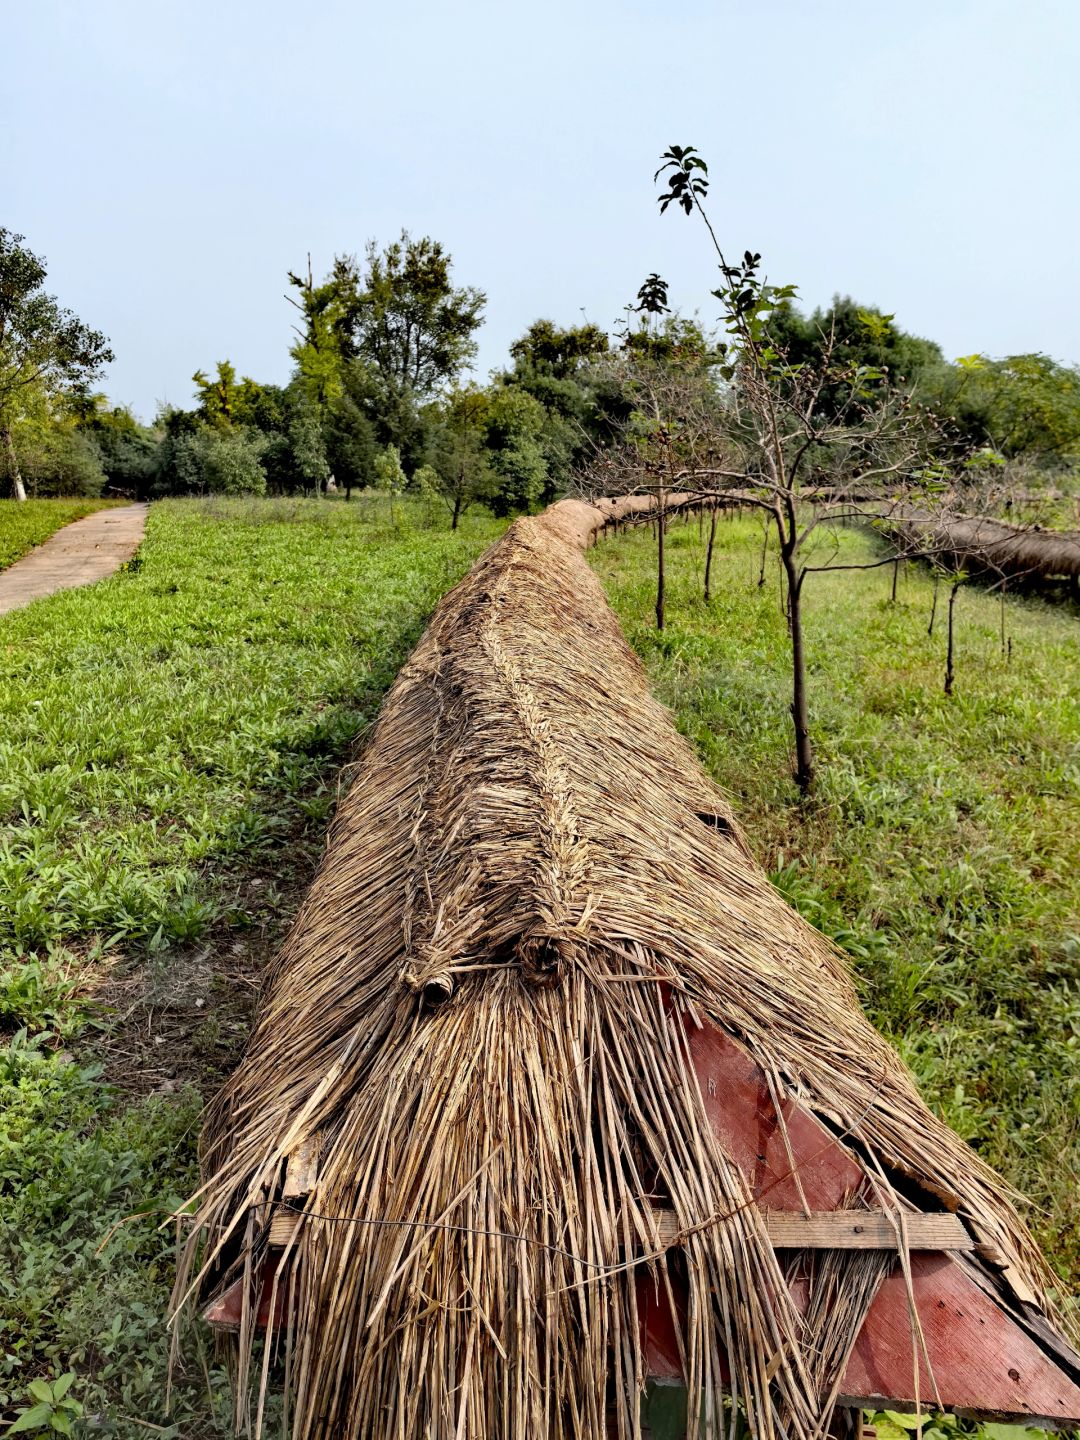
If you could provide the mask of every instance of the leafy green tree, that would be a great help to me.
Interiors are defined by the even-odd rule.
[[[627,325],[622,330],[622,350],[658,366],[676,366],[684,371],[695,368],[705,371],[722,361],[723,349],[707,336],[697,320],[667,312],[665,307],[643,317],[643,323],[635,326]],[[648,302],[643,300],[647,287],[643,286],[639,296],[638,311]]]
[[[216,374],[211,378],[202,369],[195,372],[192,379],[196,387],[196,395],[199,413],[207,423],[217,426],[227,426],[232,424],[234,419],[234,409],[239,389],[235,368],[228,360],[217,361]]]
[[[287,404],[281,387],[261,384],[247,376],[238,379],[234,365],[228,359],[217,362],[213,377],[200,369],[192,377],[196,390],[197,414],[206,423],[219,428],[236,424],[269,433],[287,428]]]
[[[358,397],[350,387],[350,377],[356,372],[352,365],[346,367],[342,392],[329,406],[324,424],[324,435],[328,465],[338,485],[344,488],[346,500],[350,500],[353,488],[361,488],[372,483],[378,447],[373,424],[363,402],[363,394]]]
[[[828,309],[818,309],[805,318],[790,299],[779,302],[769,317],[769,340],[791,365],[821,366],[826,355],[838,378],[836,384],[826,388],[821,403],[832,413],[848,399],[843,376],[860,367],[883,373],[894,384],[905,384],[918,391],[945,367],[943,352],[937,343],[906,332],[896,325],[894,315],[860,305],[849,296],[835,296]]]
[[[291,400],[288,436],[295,470],[305,489],[313,489],[316,495],[325,489],[331,476],[320,418],[315,407],[301,383],[294,385]]]
[[[1010,459],[1023,459],[1045,470],[1063,470],[1080,464],[1080,369],[1060,364],[1042,353],[1009,356],[995,360],[983,355],[969,355],[937,373],[927,388],[927,400],[948,417],[971,446],[985,446]]]
[[[608,334],[591,322],[577,327],[560,328],[548,319],[538,319],[510,347],[510,354],[519,370],[560,379],[575,378],[588,363],[609,352]]]
[[[230,361],[218,362],[214,376],[198,371],[195,376],[197,408],[190,412],[174,410],[161,418],[164,431],[154,487],[158,494],[225,489],[239,493],[290,492],[300,489],[321,492],[331,479],[326,426],[309,389],[299,375],[286,387],[260,384],[249,377],[238,379]],[[209,435],[236,436],[236,444],[214,450]],[[255,473],[252,461],[257,461],[263,479]]]
[[[297,376],[317,410],[322,413],[341,395],[344,365],[356,356],[355,332],[362,288],[356,260],[349,256],[335,257],[330,275],[319,285],[315,285],[309,254],[306,275],[288,272],[289,285],[297,293],[285,296],[301,316],[301,323],[295,327],[296,339],[289,351],[297,367]]]
[[[562,328],[547,319],[539,319],[510,348],[514,366],[497,377],[500,386],[517,388],[541,403],[546,416],[540,441],[548,473],[546,492],[553,493],[566,485],[609,427],[603,405],[598,402],[603,390],[597,383],[601,362],[609,350],[609,337],[596,325]]]
[[[352,338],[356,353],[370,362],[393,391],[412,394],[422,400],[432,398],[441,387],[455,379],[476,354],[475,332],[481,324],[487,296],[475,287],[456,287],[451,280],[452,260],[440,243],[426,236],[415,240],[405,231],[381,252],[374,241],[367,246],[364,278],[353,321]]]
[[[218,426],[210,425],[195,412],[171,409],[161,412],[158,423],[163,432],[151,494],[264,494],[267,488],[267,473],[263,460],[271,444],[271,437],[239,425]]]
[[[475,332],[481,322],[485,298],[480,290],[453,284],[451,259],[439,243],[427,237],[415,240],[406,232],[383,250],[369,243],[362,268],[352,256],[337,257],[326,281],[316,285],[309,264],[306,276],[290,274],[290,283],[297,294],[288,298],[302,316],[292,353],[298,376],[314,403],[330,449],[352,460],[340,478],[347,487],[358,473],[355,462],[373,440],[376,447],[396,446],[410,471],[423,464],[429,443],[428,408],[445,386],[452,383],[476,353]]]
[[[4,450],[9,482],[17,500],[26,498],[11,428],[35,392],[53,404],[65,393],[83,391],[114,356],[104,335],[85,324],[43,289],[47,271],[45,261],[24,246],[24,237],[0,227],[0,441]]]
[[[395,520],[394,500],[403,493],[407,484],[407,477],[402,465],[400,452],[395,445],[389,444],[376,455],[374,467],[374,478],[375,488],[388,495],[391,521]]]
[[[149,487],[151,497],[194,492],[202,487],[201,465],[195,468],[191,462],[194,452],[190,443],[200,432],[202,423],[194,412],[163,404],[156,415],[156,427],[161,436]]]
[[[463,514],[473,503],[492,500],[497,480],[486,449],[487,425],[491,403],[488,393],[476,386],[463,386],[450,391],[442,413],[442,422],[434,436],[431,487],[447,507],[451,517],[451,528],[456,529]]]
[[[41,422],[25,418],[15,427],[14,442],[20,472],[29,495],[41,498],[66,495],[99,495],[106,479],[97,448],[91,439],[78,429],[70,417],[58,418],[48,414]]]
[[[125,406],[109,406],[106,396],[100,393],[78,397],[71,408],[78,430],[94,445],[106,485],[140,495],[146,492],[155,474],[161,437],[150,428],[139,423]]]
[[[304,485],[303,464],[298,462],[292,440],[291,429],[296,393],[294,384],[284,388],[271,384],[263,384],[246,377],[235,386],[230,402],[233,424],[260,438],[260,461],[266,476],[267,490],[276,493],[291,493]]]
[[[532,510],[544,497],[550,478],[543,443],[547,415],[541,403],[526,392],[514,386],[502,386],[495,389],[489,402],[485,427],[489,462],[496,476],[496,483],[490,499],[491,508],[497,516]]]
[[[289,404],[287,387],[257,382],[245,376],[238,385],[232,400],[233,422],[268,436],[287,429]]]

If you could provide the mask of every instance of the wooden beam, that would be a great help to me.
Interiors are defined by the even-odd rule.
[[[885,1211],[848,1210],[814,1213],[809,1216],[777,1211],[765,1212],[764,1218],[770,1242],[777,1249],[898,1249],[897,1229],[893,1220]],[[908,1248],[915,1251],[970,1251],[976,1244],[958,1217],[948,1213],[908,1213],[904,1222]],[[291,1209],[283,1208],[274,1213],[268,1239],[271,1245],[284,1247],[293,1238],[301,1216]],[[671,1248],[679,1244],[681,1233],[674,1211],[656,1210],[654,1217],[662,1244]]]
[[[895,1250],[899,1248],[896,1223],[885,1211],[848,1210],[804,1214],[768,1210],[763,1216],[770,1241],[776,1249],[870,1249]],[[968,1251],[975,1249],[975,1242],[957,1216],[947,1213],[913,1213],[905,1214],[904,1223],[908,1248],[912,1250],[947,1251]],[[655,1211],[661,1241],[668,1245],[678,1245],[680,1232],[674,1212]]]
[[[897,1250],[901,1243],[896,1219],[885,1212],[851,1210],[805,1215],[777,1212],[767,1213],[765,1218],[770,1240],[775,1248],[813,1249],[826,1248]],[[904,1216],[903,1230],[908,1248],[912,1250],[945,1251],[972,1250],[975,1243],[958,1217],[949,1213],[911,1213]]]

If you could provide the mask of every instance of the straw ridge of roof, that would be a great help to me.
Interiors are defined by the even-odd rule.
[[[825,1433],[834,1387],[882,1273],[874,1256],[835,1254],[821,1270],[805,1323],[795,1309],[747,1182],[708,1126],[687,1048],[687,1021],[704,1013],[748,1047],[778,1095],[791,1094],[829,1123],[859,1160],[873,1204],[890,1203],[892,1178],[909,1175],[999,1248],[1044,1304],[1045,1267],[998,1179],[919,1099],[908,1071],[862,1015],[844,957],[782,901],[751,857],[727,802],[655,699],[581,550],[604,516],[582,502],[564,502],[545,517],[518,520],[443,601],[391,690],[332,828],[325,857],[274,970],[247,1054],[207,1117],[199,1209],[178,1279],[177,1298],[218,1291],[238,1273],[253,1275],[281,1198],[286,1159],[303,1144],[317,1145],[317,1177],[275,1283],[289,1298],[288,1333],[268,1336],[259,1376],[252,1376],[253,1316],[248,1304],[239,1339],[238,1424],[258,1430],[270,1350],[285,1350],[294,1440],[521,1440],[556,1436],[587,1440],[638,1436],[643,1359],[634,1263],[669,1293],[677,1269],[690,1297],[680,1329],[695,1434],[721,1435],[732,1421],[721,1387],[722,1351],[754,1435],[810,1440]],[[673,1209],[683,1234],[680,1252],[662,1252],[652,1204]]]
[[[954,564],[978,573],[989,571],[1000,576],[1080,577],[1080,532],[1044,530],[1031,526],[1019,527],[987,517],[950,514],[935,515],[917,510],[904,510],[893,525],[904,539],[916,547],[951,557]]]

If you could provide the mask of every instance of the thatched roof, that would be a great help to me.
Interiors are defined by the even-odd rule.
[[[567,501],[545,517],[518,520],[444,599],[390,692],[332,828],[324,860],[278,961],[245,1059],[210,1111],[204,1145],[205,1186],[177,1292],[205,1300],[238,1274],[253,1275],[281,1211],[302,1210],[273,1281],[289,1324],[265,1348],[287,1348],[292,1432],[299,1439],[589,1437],[638,1435],[638,1394],[646,1373],[634,1270],[686,1289],[678,1323],[692,1405],[709,1436],[724,1428],[724,1368],[757,1436],[818,1437],[829,1420],[834,1369],[849,1349],[877,1282],[860,1253],[831,1252],[831,1302],[811,1325],[797,1311],[747,1179],[710,1126],[689,1054],[688,1027],[707,1018],[747,1048],[777,1096],[793,1096],[828,1125],[863,1177],[849,1204],[957,1210],[1044,1311],[1047,1271],[998,1178],[920,1100],[908,1071],[862,1015],[844,957],[785,904],[752,858],[729,806],[654,698],[581,550],[606,511]],[[246,1299],[239,1339],[243,1398],[254,1331],[254,1303]],[[672,1214],[679,1247],[670,1251],[658,1232],[657,1206]]]
[[[936,515],[909,509],[890,520],[890,526],[916,549],[947,559],[953,566],[978,574],[988,573],[997,577],[1080,577],[1080,533],[1044,530],[1036,526],[1019,527],[990,518],[945,512]]]

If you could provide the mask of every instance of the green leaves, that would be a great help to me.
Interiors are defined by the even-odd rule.
[[[668,313],[668,284],[654,271],[645,280],[637,293],[636,312],[656,315]]]
[[[974,1433],[970,1422],[962,1422],[953,1414],[925,1414],[919,1415],[886,1410],[873,1413],[871,1420],[879,1440],[907,1440],[921,1432],[922,1440],[966,1440],[969,1436],[976,1440],[1049,1440],[1048,1431],[1023,1426],[988,1422],[980,1423]]]
[[[68,1394],[76,1377],[73,1372],[67,1372],[51,1383],[41,1379],[32,1380],[28,1387],[29,1394],[38,1403],[19,1411],[15,1420],[5,1433],[9,1435],[17,1433],[36,1434],[50,1433],[73,1435],[73,1421],[83,1416],[83,1404]]]
[[[708,191],[707,166],[692,146],[685,147],[673,145],[661,156],[661,164],[654,175],[654,184],[663,174],[669,189],[657,198],[662,214],[674,201],[689,215],[697,202],[703,200]]]
[[[925,1428],[931,1421],[931,1415],[916,1415],[890,1411],[881,1411],[873,1414],[872,1421],[878,1435],[878,1440],[907,1440],[910,1435]]]

